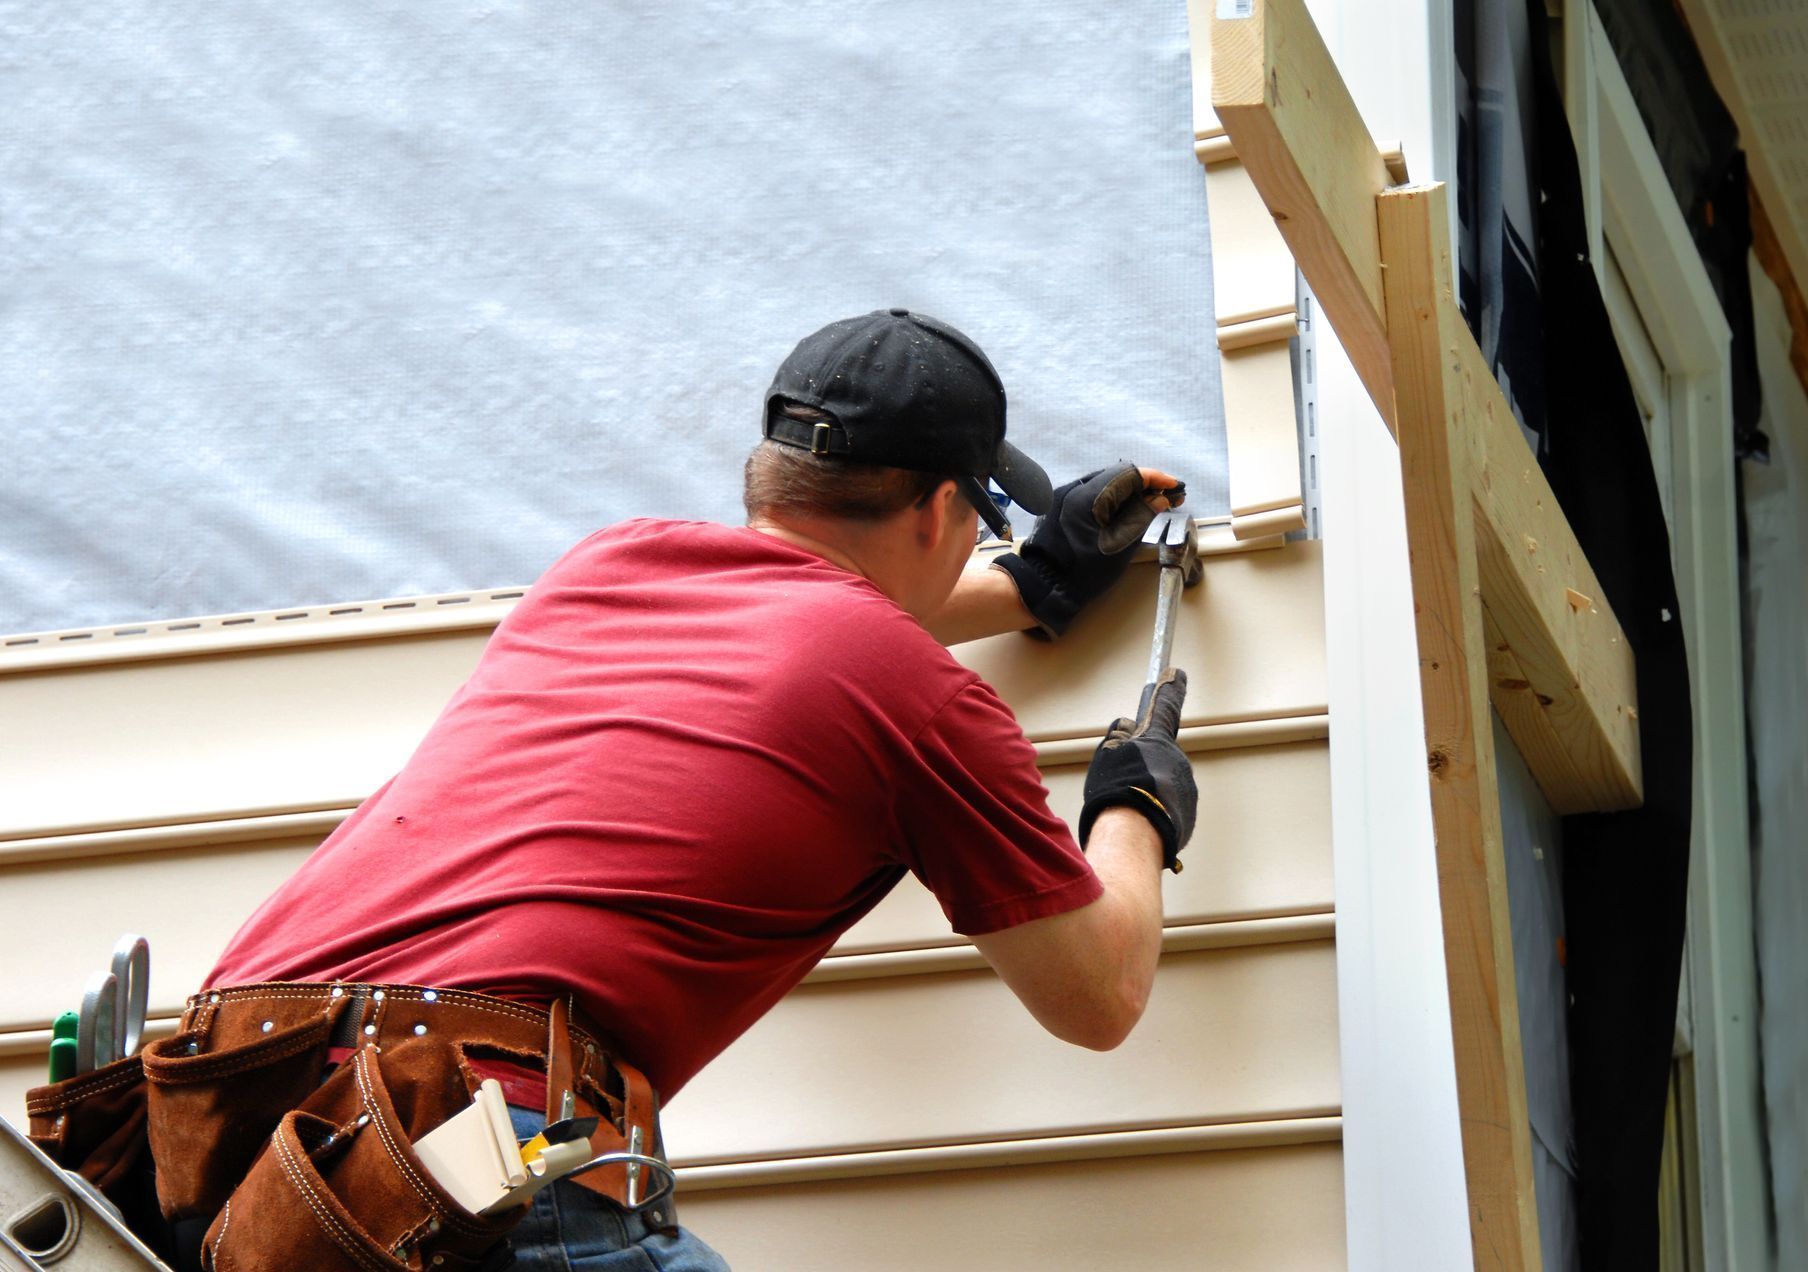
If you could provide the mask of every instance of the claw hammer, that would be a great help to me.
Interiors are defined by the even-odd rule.
[[[1138,707],[1137,718],[1143,720],[1150,707],[1157,684],[1170,666],[1182,588],[1199,584],[1203,573],[1190,513],[1183,509],[1172,509],[1157,515],[1143,539],[1157,544],[1158,578],[1158,596],[1148,674]]]

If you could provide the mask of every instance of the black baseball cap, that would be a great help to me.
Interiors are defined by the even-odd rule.
[[[934,318],[902,308],[892,308],[832,323],[800,341],[780,366],[766,395],[763,434],[770,441],[861,462],[946,475],[954,480],[996,535],[1009,539],[1009,521],[984,485],[989,478],[1013,501],[1035,515],[1048,511],[1052,489],[1043,469],[1006,440],[1006,395],[997,373],[979,347],[959,330]],[[815,408],[833,417],[832,422],[811,422],[786,417],[780,408],[788,402]]]

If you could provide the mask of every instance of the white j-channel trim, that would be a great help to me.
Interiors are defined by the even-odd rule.
[[[1187,1126],[782,1159],[676,1167],[680,1188],[684,1194],[726,1189],[974,1169],[1041,1165],[1067,1161],[1102,1160],[1169,1154],[1263,1148],[1338,1142],[1342,1134],[1342,1120],[1331,1109],[1289,1118],[1226,1124]]]
[[[1347,1259],[1352,1272],[1469,1268],[1474,1264],[1457,1100],[1442,922],[1435,866],[1398,451],[1327,322],[1318,329],[1320,486],[1324,548],[1328,695],[1335,726],[1330,739]],[[1372,135],[1399,137],[1421,180],[1452,180],[1455,151],[1453,40],[1447,6],[1416,0],[1309,0],[1309,7]]]

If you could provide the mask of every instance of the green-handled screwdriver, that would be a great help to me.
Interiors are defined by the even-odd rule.
[[[53,1023],[52,1036],[49,1052],[49,1082],[55,1083],[74,1076],[77,1069],[77,1038],[80,1017],[78,1012],[70,1011],[61,1014]]]

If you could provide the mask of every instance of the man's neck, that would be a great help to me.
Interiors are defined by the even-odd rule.
[[[858,561],[844,550],[833,546],[819,538],[804,531],[762,520],[749,521],[749,528],[781,540],[867,579],[872,580],[872,574],[860,565]]]

